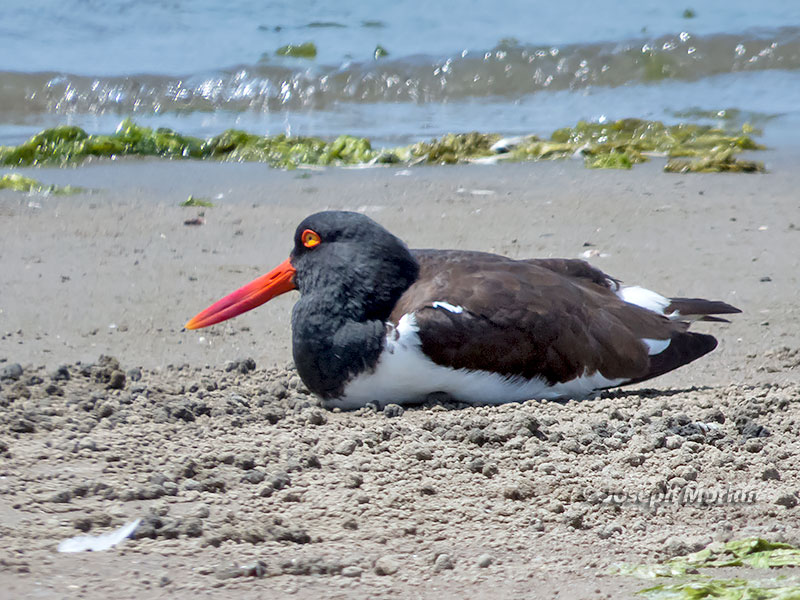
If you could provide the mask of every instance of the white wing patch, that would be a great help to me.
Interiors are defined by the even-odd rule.
[[[354,409],[375,401],[381,406],[391,403],[410,403],[423,401],[429,393],[444,392],[458,400],[472,404],[499,404],[522,401],[534,398],[553,399],[565,397],[582,398],[590,395],[597,390],[620,385],[628,379],[609,379],[596,372],[591,374],[586,373],[569,381],[552,385],[542,378],[509,377],[486,371],[448,368],[435,363],[423,354],[415,317],[413,313],[402,316],[395,330],[387,336],[386,346],[375,369],[361,374],[348,383],[341,398],[323,401],[328,408]]]
[[[671,301],[667,298],[657,293],[639,286],[621,287],[617,292],[618,297],[629,304],[633,304],[665,316],[665,310]]]
[[[640,340],[647,345],[648,349],[648,355],[652,356],[653,355],[659,354],[665,350],[669,346],[671,339],[663,339],[663,340],[647,338],[643,338]]]
[[[432,308],[442,308],[456,314],[461,314],[464,310],[462,306],[456,306],[444,301],[436,301],[432,303]]]

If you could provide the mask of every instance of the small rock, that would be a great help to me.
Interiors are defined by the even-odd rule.
[[[223,580],[229,579],[241,576],[242,574],[239,567],[236,563],[232,562],[228,562],[218,566],[215,570],[215,575],[218,579]]]
[[[16,433],[31,433],[35,432],[35,426],[33,422],[27,419],[23,418],[19,418],[11,421],[9,426],[9,430]]]
[[[243,358],[241,359],[233,360],[225,362],[225,371],[227,372],[236,371],[242,374],[246,374],[256,369],[256,362],[251,358]]]
[[[477,559],[477,566],[480,568],[486,568],[490,566],[495,560],[493,556],[489,554],[481,554]]]
[[[120,370],[115,370],[111,372],[108,383],[107,385],[108,389],[124,389],[126,381],[126,377],[124,372]]]
[[[182,488],[186,491],[198,491],[202,489],[202,484],[194,479],[189,478],[184,480],[182,484]]]
[[[400,568],[401,564],[396,558],[386,555],[377,559],[374,566],[375,573],[380,576],[386,576],[396,574]]]
[[[203,526],[202,521],[198,518],[188,518],[183,520],[180,527],[180,531],[188,537],[199,537],[203,535]]]
[[[127,371],[127,377],[130,381],[137,382],[142,379],[142,370],[138,367],[133,367]]]
[[[445,570],[450,570],[454,569],[454,564],[453,560],[450,555],[443,553],[436,556],[434,563],[434,571],[438,572]]]
[[[363,483],[363,478],[360,474],[356,473],[348,473],[344,478],[343,482],[345,487],[351,489],[359,488]]]
[[[277,472],[271,479],[269,483],[270,487],[275,490],[279,490],[291,484],[291,480],[288,474],[284,472]]]
[[[585,513],[579,510],[571,510],[564,515],[564,523],[570,527],[577,529],[584,529],[584,519]]]
[[[52,381],[67,381],[71,378],[69,370],[67,365],[59,365],[56,369],[50,376]]]
[[[525,500],[533,496],[535,492],[532,484],[526,481],[522,481],[515,484],[510,485],[503,489],[503,496],[508,499],[520,501],[521,500]]]
[[[794,494],[788,493],[780,496],[776,499],[775,504],[786,507],[788,509],[795,508],[798,504],[798,497]]]
[[[766,481],[769,480],[780,480],[780,474],[777,468],[772,466],[765,468],[761,473],[761,479]]]
[[[619,524],[615,523],[609,523],[598,532],[598,536],[602,539],[607,539],[617,534],[622,532],[622,528]]]
[[[434,495],[438,492],[432,481],[424,481],[420,486],[419,490],[422,495]]]
[[[342,576],[347,577],[353,578],[360,577],[362,573],[362,568],[355,566],[347,566],[342,569],[341,574]]]
[[[16,363],[11,363],[0,367],[0,380],[17,380],[23,375],[23,370],[20,364]]]
[[[339,454],[347,456],[351,455],[355,450],[357,446],[357,442],[353,439],[349,439],[343,441],[336,447],[334,451]]]
[[[491,479],[494,475],[498,474],[499,470],[498,466],[494,463],[485,464],[481,470],[481,472],[484,476]]]
[[[394,418],[402,416],[406,410],[403,407],[397,404],[388,404],[384,407],[383,412],[384,416],[388,418]]]
[[[266,479],[266,474],[262,470],[258,469],[254,469],[247,471],[241,480],[246,483],[257,484],[262,482]]]
[[[425,461],[431,460],[433,456],[431,449],[427,447],[420,447],[415,450],[414,455],[418,460]]]
[[[327,423],[327,418],[320,410],[314,410],[309,413],[308,418],[308,423],[312,425],[318,426],[323,425]]]
[[[64,396],[64,390],[60,386],[51,383],[45,387],[45,393],[51,396]]]
[[[671,435],[666,438],[665,445],[666,449],[672,450],[680,448],[684,441],[682,437],[678,435]]]

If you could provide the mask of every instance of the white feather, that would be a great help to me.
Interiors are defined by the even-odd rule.
[[[422,353],[415,316],[412,312],[401,317],[396,329],[387,335],[386,346],[374,370],[360,374],[347,385],[341,398],[325,401],[325,405],[330,408],[354,409],[375,401],[381,406],[391,403],[409,403],[423,401],[428,394],[435,392],[444,392],[458,400],[473,404],[499,404],[536,398],[553,399],[564,397],[583,398],[600,389],[617,386],[624,383],[627,379],[607,379],[597,372],[591,374],[587,373],[567,382],[552,385],[540,378],[529,379],[518,376],[509,377],[487,371],[456,369],[438,365]]]
[[[639,286],[629,286],[620,288],[617,292],[618,297],[629,304],[633,304],[662,315],[666,316],[664,311],[671,302],[669,299],[655,292]]]
[[[432,308],[442,308],[456,314],[460,314],[464,311],[463,307],[454,305],[444,301],[436,301],[432,303]]]
[[[646,344],[648,348],[648,354],[652,356],[660,353],[664,351],[669,346],[671,339],[663,339],[663,340],[648,338],[642,338],[642,342]]]
[[[141,522],[141,519],[136,519],[115,530],[99,535],[77,536],[63,540],[58,546],[58,551],[64,553],[70,553],[88,551],[103,551],[112,548],[133,534]]]

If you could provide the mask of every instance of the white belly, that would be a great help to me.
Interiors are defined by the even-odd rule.
[[[396,329],[387,335],[386,346],[374,370],[360,374],[346,385],[344,394],[340,398],[324,401],[325,406],[331,408],[354,409],[375,401],[381,407],[391,403],[398,404],[420,402],[428,395],[435,392],[443,392],[460,401],[475,404],[497,404],[522,401],[534,398],[551,399],[564,397],[583,398],[597,390],[623,384],[627,379],[607,379],[598,372],[583,375],[569,381],[552,385],[540,378],[529,379],[517,376],[509,377],[490,372],[448,368],[437,364],[423,354],[413,313],[403,315]]]

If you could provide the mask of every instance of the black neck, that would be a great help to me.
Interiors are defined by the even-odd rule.
[[[323,270],[317,268],[305,270],[302,262],[298,260],[296,282],[302,296],[295,305],[292,316],[293,354],[299,375],[310,390],[324,398],[335,398],[341,396],[347,382],[357,374],[375,367],[385,344],[386,323],[396,302],[404,292],[417,278],[419,266],[404,246],[403,251],[383,257],[362,253],[343,261],[330,259]]]

